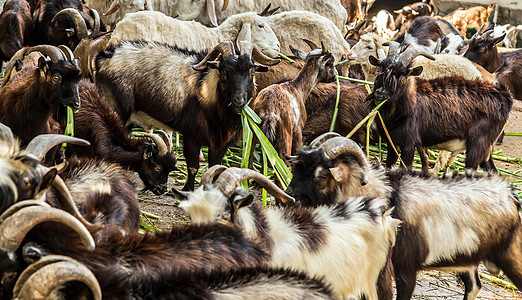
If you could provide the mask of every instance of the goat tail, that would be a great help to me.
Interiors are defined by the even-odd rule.
[[[279,118],[270,117],[270,118],[265,119],[262,125],[262,130],[267,138],[273,145],[276,140],[277,136],[277,134],[276,136],[278,121],[279,123]]]
[[[384,212],[382,220],[382,222],[385,241],[386,240],[390,242],[390,247],[393,247],[395,244],[397,232],[399,227],[402,222],[398,219],[392,218],[391,214],[395,208],[396,207],[393,207]]]

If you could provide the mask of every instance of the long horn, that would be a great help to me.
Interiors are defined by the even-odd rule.
[[[215,178],[225,171],[226,169],[227,171],[227,167],[223,165],[215,165],[210,168],[203,174],[201,178],[200,185],[201,186],[212,184],[213,184]]]
[[[336,158],[341,154],[348,153],[354,156],[363,170],[363,178],[361,178],[361,184],[366,185],[369,180],[369,165],[367,160],[361,148],[352,140],[345,137],[337,137],[330,139],[318,147],[324,151],[325,155],[328,159],[332,160]]]
[[[493,32],[492,28],[491,30],[486,30],[480,37],[484,39],[485,41]]]
[[[80,237],[87,251],[93,251],[95,247],[95,243],[92,236],[84,225],[77,219],[70,214],[63,210],[38,204],[27,206],[22,201],[10,207],[9,212],[10,216],[4,219],[0,226],[0,249],[6,252],[14,251],[18,248],[28,232],[38,225],[44,222],[55,222],[63,224],[75,231]],[[18,206],[21,202],[23,204]]]
[[[193,64],[193,69],[200,71],[205,70],[207,67],[206,63],[209,61],[215,60],[221,53],[224,58],[230,55],[234,55],[234,47],[232,42],[230,41],[225,41],[218,44],[212,49],[211,49],[205,57],[198,64],[194,65]]]
[[[37,136],[31,140],[25,150],[39,158],[40,160],[43,159],[49,150],[58,145],[64,143],[69,143],[82,146],[88,146],[91,144],[87,141],[82,139],[63,135],[53,134],[43,134]]]
[[[7,145],[12,146],[14,143],[14,137],[11,129],[7,126],[1,123],[0,124],[0,142],[7,144]]]
[[[99,33],[101,24],[99,13],[94,9],[90,9],[89,11],[89,15],[93,18],[94,25],[93,23],[93,30],[91,33],[91,35],[95,35]]]
[[[303,40],[310,48],[310,50],[318,49],[322,49],[318,45],[311,41],[307,39],[303,39]]]
[[[24,270],[17,280],[13,292],[13,298],[22,300],[27,299],[36,299],[40,300],[48,299],[52,292],[57,288],[68,282],[77,281],[84,283],[91,291],[94,300],[102,300],[101,288],[94,274],[84,265],[69,257],[58,255],[48,255],[28,267]]]
[[[64,55],[67,60],[74,60],[74,56],[73,53],[70,48],[64,45],[61,45],[57,47],[64,53]]]
[[[341,135],[336,132],[326,132],[315,138],[309,145],[312,147],[318,147],[328,140],[335,137],[340,137]]]
[[[66,59],[60,49],[54,46],[48,45],[38,45],[31,48],[26,52],[25,56],[26,56],[33,52],[39,52],[44,54],[50,57],[52,62],[55,63],[60,60],[66,60]]]
[[[284,203],[294,203],[295,199],[287,194],[266,177],[261,174],[250,169],[231,167],[224,171],[217,179],[214,185],[216,187],[227,197],[230,197],[241,182],[245,180],[252,179],[256,181],[259,185],[266,189],[268,193],[269,193],[277,199]]]
[[[87,25],[82,15],[81,15],[79,11],[73,8],[65,8],[57,13],[50,22],[54,23],[58,16],[63,15],[68,15],[73,21],[75,25],[76,38],[81,39],[88,35],[87,26]]]
[[[173,147],[172,138],[166,131],[162,130],[155,130],[154,132],[160,135],[166,144],[167,146],[167,150],[168,152],[172,152]]]
[[[469,40],[471,40],[479,37],[482,31],[486,25],[486,23],[483,23],[479,29]]]
[[[6,67],[6,71],[5,72],[3,81],[1,84],[1,86],[5,85],[8,81],[9,80],[11,75],[10,75],[15,67],[15,62],[18,60],[22,62],[24,58],[26,53],[30,48],[28,47],[24,47],[26,48],[22,48],[16,52],[15,53],[11,58]]]
[[[223,11],[228,7],[229,1],[230,0],[224,0],[223,5],[221,9],[221,11]]]
[[[275,59],[269,57],[265,55],[254,45],[251,42],[247,41],[240,41],[240,46],[243,53],[243,48],[248,49],[250,49],[251,53],[250,55],[253,57],[254,61],[255,61],[263,65],[270,66],[276,65],[276,64],[280,63],[280,59],[279,58]]]
[[[399,43],[395,41],[388,41],[381,44],[384,46],[388,46],[389,48],[387,57],[396,57],[399,53],[400,43]]]
[[[158,155],[161,156],[162,156],[168,153],[168,149],[167,146],[162,138],[155,134],[147,133],[143,136],[145,136],[149,138],[154,141],[158,150]]]
[[[417,49],[411,48],[400,54],[399,59],[399,60],[403,61],[404,64],[407,65],[412,62],[414,58],[421,55],[431,60],[436,60],[435,57],[428,53],[424,51],[418,51]]]

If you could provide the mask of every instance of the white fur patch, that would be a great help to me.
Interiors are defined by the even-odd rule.
[[[187,201],[182,202],[179,207],[185,210],[191,217],[192,223],[198,224],[202,224],[216,222],[223,212],[224,206],[227,199],[218,189],[212,188],[209,190],[205,190],[205,187],[200,187],[190,194]]]
[[[299,123],[300,118],[300,114],[299,105],[297,101],[294,96],[288,93],[287,95],[288,95],[290,102],[290,106],[292,110],[293,114],[293,117],[294,127],[297,127]]]
[[[449,151],[453,152],[464,151],[466,150],[466,142],[467,141],[463,140],[454,139],[449,141],[435,145],[432,148]]]

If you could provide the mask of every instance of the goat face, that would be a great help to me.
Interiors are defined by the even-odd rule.
[[[253,78],[255,70],[262,70],[267,67],[255,66],[252,58],[245,54],[241,55],[230,55],[218,64],[207,64],[211,68],[219,69],[220,84],[219,82],[218,90],[219,98],[224,99],[231,99],[225,105],[231,107],[235,113],[239,114],[252,96],[254,88]]]
[[[403,95],[407,92],[408,82],[407,80],[409,76],[416,76],[420,75],[423,69],[422,66],[412,68],[410,63],[409,65],[405,65],[401,60],[397,61],[393,58],[388,58],[381,62],[373,56],[370,56],[370,63],[375,66],[379,66],[380,68],[374,83],[374,92],[367,99],[374,99],[374,104],[378,104],[387,99],[391,101]]]
[[[331,204],[335,202],[336,188],[336,183],[333,178],[331,171],[334,166],[332,161],[328,160],[325,156],[323,151],[316,148],[304,147],[297,152],[297,157],[292,157],[288,160],[292,165],[292,169],[293,177],[286,191],[285,192],[293,197],[304,206],[312,206],[324,204]]]
[[[494,46],[499,43],[504,39],[505,35],[496,38],[488,37],[485,40],[483,37],[473,38],[469,44],[468,48],[464,55],[467,58],[471,61],[483,66],[490,65],[495,59],[496,54],[497,56],[497,51],[494,51]]]
[[[336,69],[334,66],[334,59],[331,53],[329,53],[325,55],[321,55],[321,57],[318,61],[319,67],[318,66],[319,72],[319,78],[318,78],[320,82],[327,83],[334,81],[336,77],[338,74]]]
[[[171,152],[168,153],[162,156],[158,154],[156,146],[150,143],[147,143],[144,148],[143,159],[137,169],[137,171],[141,179],[147,188],[157,195],[163,195],[167,190],[167,186],[168,176],[170,172],[175,170],[176,160],[175,155]]]
[[[79,96],[78,85],[80,78],[80,70],[76,62],[77,61],[61,60],[54,63],[50,61],[40,58],[38,63],[44,77],[44,88],[50,100],[50,105],[55,108],[58,108],[62,106],[69,106],[76,111],[80,108],[80,100]]]

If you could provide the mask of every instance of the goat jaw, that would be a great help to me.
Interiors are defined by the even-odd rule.
[[[10,207],[0,218],[0,250],[7,252],[14,251],[18,248],[28,232],[38,225],[44,222],[55,222],[62,223],[78,233],[85,247],[89,251],[93,251],[95,246],[93,238],[85,226],[77,219],[65,211],[55,208],[50,207],[42,201],[32,200],[27,200],[16,204]]]
[[[47,299],[56,288],[68,282],[75,281],[79,281],[85,284],[92,292],[93,299],[98,300],[102,300],[102,295],[100,286],[95,276],[86,266],[67,256],[55,255],[48,255],[28,267],[24,270],[18,279],[13,290],[13,295],[14,299]]]

